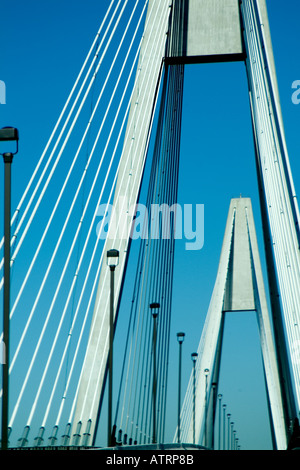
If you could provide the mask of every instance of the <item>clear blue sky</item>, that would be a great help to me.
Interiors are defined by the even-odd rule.
[[[203,249],[197,253],[185,251],[182,243],[178,243],[174,279],[174,301],[170,363],[170,389],[177,390],[177,351],[176,332],[183,329],[186,334],[183,350],[183,391],[192,369],[190,355],[197,348],[215,279],[230,200],[241,195],[252,199],[254,214],[261,249],[260,222],[254,157],[245,70],[242,64],[195,65],[186,67],[180,175],[179,203],[205,204],[205,240]],[[0,79],[6,83],[6,104],[0,105],[0,127],[11,125],[17,127],[20,133],[20,148],[13,164],[13,189],[12,210],[16,206],[41,154],[101,22],[108,0],[42,0],[13,0],[2,0],[0,24]],[[234,314],[226,321],[226,331],[221,390],[235,421],[242,449],[270,448],[270,438],[265,421],[266,410],[262,381],[258,335],[254,316],[246,314]],[[299,25],[300,5],[297,0],[267,0],[277,75],[288,148],[296,191],[300,191],[300,144],[299,140],[300,106],[292,103],[292,82],[300,80],[299,59]],[[176,419],[170,407],[170,441],[176,424]],[[177,399],[177,394],[169,399],[170,404]],[[3,181],[3,165],[0,165],[1,179]],[[3,231],[2,216],[0,227]]]

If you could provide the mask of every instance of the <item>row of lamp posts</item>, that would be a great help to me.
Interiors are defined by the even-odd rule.
[[[238,444],[239,440],[236,436],[236,430],[233,429],[235,423],[231,421],[231,413],[226,413],[227,405],[225,404],[222,405],[222,401],[223,395],[219,393],[218,398],[219,404],[219,426],[218,449],[221,450],[240,450],[240,445]],[[222,433],[222,439],[220,438]],[[223,416],[221,415],[223,411]],[[225,431],[227,427],[227,432]]]
[[[18,152],[18,145],[19,135],[17,129],[10,127],[6,127],[0,130],[0,141],[16,141],[17,147],[15,153],[7,152],[2,154],[5,166],[4,183],[4,274],[3,319],[3,343],[5,348],[3,360],[2,375],[3,397],[2,401],[1,446],[2,450],[8,449],[8,417],[9,377],[9,339],[10,335],[9,328],[10,302],[10,232],[11,210],[11,165],[13,160],[13,156]],[[107,251],[107,264],[110,269],[110,303],[109,326],[109,365],[108,369],[109,373],[108,408],[108,433],[107,440],[109,448],[113,445],[112,426],[112,407],[113,385],[113,349],[114,327],[114,280],[115,270],[119,261],[119,251],[115,249],[111,249]],[[156,303],[151,303],[150,307],[153,318],[153,427],[153,432],[152,440],[155,444],[157,439],[156,432],[156,388],[157,384],[156,371],[157,320],[160,304]],[[179,332],[177,336],[180,348],[179,367],[178,413],[178,442],[180,442],[180,413],[181,391],[181,347],[185,334]]]
[[[119,258],[119,251],[115,249],[111,249],[107,251],[107,264],[110,269],[110,310],[109,333],[109,378],[108,401],[108,435],[107,437],[108,447],[114,446],[112,431],[112,405],[113,383],[113,349],[114,327],[114,280],[115,268],[117,267]],[[156,424],[157,379],[156,368],[157,359],[156,361],[157,327],[157,320],[160,304],[158,303],[150,303],[150,309],[153,319],[153,374],[152,397],[152,401],[153,405],[152,410],[152,419],[153,423],[152,438],[152,443],[157,443]],[[181,378],[182,356],[182,344],[186,333],[180,332],[176,334],[179,345],[179,366],[178,389],[178,443],[180,443],[180,418],[181,396]],[[193,382],[194,386],[193,399],[193,441],[195,444],[195,393],[196,375],[195,366],[198,354],[196,353],[192,353],[193,369]]]
[[[108,421],[108,445],[110,448],[113,444],[112,439],[112,380],[113,358],[114,315],[114,277],[115,269],[118,264],[119,254],[118,250],[112,249],[107,251],[107,263],[110,269],[110,306],[109,361],[109,388]],[[157,321],[160,303],[150,303],[150,309],[153,319],[153,364],[152,405],[152,419],[153,423],[152,436],[152,443],[157,443],[156,422],[157,381],[156,370],[157,361],[156,358],[157,332]],[[181,398],[181,380],[182,358],[182,345],[185,337],[185,333],[179,331],[177,338],[179,345],[179,362],[178,385],[178,409],[177,440],[179,445],[181,441],[181,425],[180,420]],[[198,354],[195,352],[190,355],[193,363],[193,442],[195,445],[195,427],[196,405],[196,363]],[[206,382],[205,391],[206,389],[205,406],[206,412],[205,421],[205,443],[207,446],[207,419],[208,401],[207,378],[210,370],[205,369],[204,372]],[[227,437],[228,441],[227,448],[230,449],[230,436],[233,435],[232,441],[237,442],[234,435],[235,431],[230,432],[230,425],[232,428],[234,423],[230,423],[231,414],[227,413],[228,427]],[[221,449],[221,401],[222,395],[219,393],[219,449]],[[226,405],[223,405],[223,411],[224,415],[223,422],[223,449],[226,449],[225,436],[225,413]]]
[[[115,268],[117,267],[119,259],[119,250],[112,249],[107,251],[107,263],[110,269],[110,321],[109,344],[109,387],[108,410],[108,445],[110,448],[113,444],[112,439],[112,407],[113,369],[113,348],[114,326],[114,280]],[[152,443],[157,443],[156,424],[156,398],[157,392],[156,361],[157,325],[157,321],[160,303],[150,303],[150,309],[153,319],[153,378],[152,395],[153,409],[152,407],[153,420]],[[179,345],[179,364],[178,387],[178,420],[177,439],[179,444],[181,441],[181,426],[180,419],[181,397],[181,379],[182,357],[182,344],[185,337],[185,333],[179,331],[177,338]],[[195,445],[195,427],[196,405],[196,363],[198,354],[195,352],[190,355],[193,363],[193,442]],[[227,437],[228,441],[227,446],[228,449],[235,447],[238,440],[235,437],[235,432],[232,427],[234,423],[230,423],[231,414],[227,413],[228,426]],[[207,446],[207,409],[208,411],[207,380],[209,369],[204,370],[206,383],[205,390],[206,390],[205,405],[206,412],[205,421],[205,443]],[[221,403],[222,395],[219,393],[219,449],[221,449]],[[225,450],[226,446],[225,437],[225,415],[226,405],[223,405],[223,449]],[[231,439],[235,445],[230,445],[230,436],[234,436]],[[232,428],[230,433],[230,427]]]
[[[112,249],[107,251],[107,264],[110,269],[110,311],[109,334],[109,378],[108,401],[108,435],[107,437],[108,447],[113,446],[112,437],[112,405],[113,383],[113,348],[114,326],[114,278],[115,268],[117,267],[119,258],[119,251],[115,249]],[[152,419],[153,423],[152,438],[152,443],[157,443],[156,426],[157,377],[156,370],[156,364],[157,324],[157,320],[160,304],[158,303],[150,303],[150,309],[153,319],[153,373],[152,396]],[[179,367],[178,390],[178,443],[180,443],[180,418],[181,396],[181,376],[182,354],[182,344],[186,333],[180,332],[176,334],[179,345]],[[195,444],[195,365],[198,354],[193,352],[192,357],[193,363],[194,385],[193,419],[193,441]]]
[[[9,386],[9,339],[10,335],[9,328],[10,302],[10,238],[11,204],[11,166],[14,156],[18,151],[19,134],[17,129],[12,127],[0,128],[0,142],[16,141],[16,152],[8,152],[1,154],[3,156],[5,169],[4,176],[4,284],[3,307],[3,343],[5,348],[3,360],[2,375],[3,398],[2,399],[2,425],[1,446],[2,450],[8,449],[8,408]],[[112,447],[112,405],[113,383],[113,349],[114,327],[114,280],[115,270],[119,261],[119,251],[115,249],[110,249],[107,253],[107,264],[110,269],[110,305],[109,328],[109,381],[108,404],[108,446]],[[157,385],[156,370],[157,319],[160,303],[151,303],[150,308],[153,319],[153,429],[152,442],[156,443],[157,439],[156,432],[156,389]],[[186,333],[178,332],[177,337],[179,345],[179,366],[178,389],[178,444],[181,440],[180,431],[181,384],[182,344]],[[195,443],[195,416],[196,362],[198,354],[193,352],[191,356],[193,363],[193,443]],[[223,423],[223,447],[225,450],[225,409],[226,405],[223,405],[224,416]],[[227,414],[228,422],[228,440],[229,438],[230,414]],[[207,379],[208,369],[206,369],[205,374]],[[221,444],[219,439],[219,450]]]

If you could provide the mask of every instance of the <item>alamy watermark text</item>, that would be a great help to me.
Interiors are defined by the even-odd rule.
[[[185,204],[182,206],[179,204],[174,204],[170,206],[166,204],[153,204],[148,209],[144,204],[140,204],[129,206],[126,197],[120,197],[116,208],[109,204],[102,204],[98,206],[97,214],[101,219],[96,228],[97,236],[101,239],[109,238],[114,240],[131,238],[132,240],[143,239],[162,240],[173,239],[185,239],[185,250],[199,250],[203,247],[204,241],[204,204]]]
[[[6,86],[4,81],[0,80],[0,104],[6,104]]]

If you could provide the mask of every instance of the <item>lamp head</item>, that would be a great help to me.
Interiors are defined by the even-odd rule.
[[[15,155],[18,151],[18,146],[19,136],[18,129],[17,129],[13,127],[5,127],[1,129],[0,130],[0,142],[15,141],[16,143],[16,151],[11,155]]]
[[[115,249],[111,249],[107,251],[107,265],[110,267],[114,268],[118,265],[119,259],[119,251]]]
[[[193,362],[196,362],[198,355],[199,354],[195,352],[191,354],[191,359],[192,357]]]
[[[177,335],[177,339],[180,345],[181,344],[182,344],[184,340],[185,334],[184,332],[178,332]]]
[[[151,313],[155,319],[158,315],[158,311],[160,307],[160,304],[158,303],[151,303],[150,305]]]

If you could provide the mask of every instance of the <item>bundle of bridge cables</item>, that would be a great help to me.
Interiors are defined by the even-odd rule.
[[[59,432],[72,422],[81,370],[90,328],[100,267],[104,256],[104,242],[96,233],[100,204],[112,204],[119,168],[129,111],[138,72],[137,68],[148,6],[148,0],[111,0],[103,13],[103,19],[73,86],[41,155],[37,158],[34,171],[12,215],[11,226],[11,311],[10,390],[10,446],[45,445],[48,431],[49,444],[58,443]],[[151,337],[152,319],[149,313],[149,304],[154,301],[160,305],[157,327],[157,391],[161,405],[157,413],[159,437],[163,437],[168,367],[168,350],[172,292],[172,275],[174,259],[174,215],[170,214],[169,236],[162,240],[141,237],[138,258],[131,257],[136,272],[128,320],[128,327],[116,409],[115,426],[132,439],[140,442],[148,439],[151,426]],[[157,99],[160,106],[154,116],[140,197],[146,193],[146,206],[150,213],[152,204],[165,204],[169,206],[176,203],[179,159],[181,113],[183,82],[183,66],[162,66]],[[157,40],[152,44],[162,50],[170,7],[162,0],[161,16],[157,21]],[[3,289],[4,276],[1,270],[0,287]],[[141,117],[136,115],[136,126]]]

